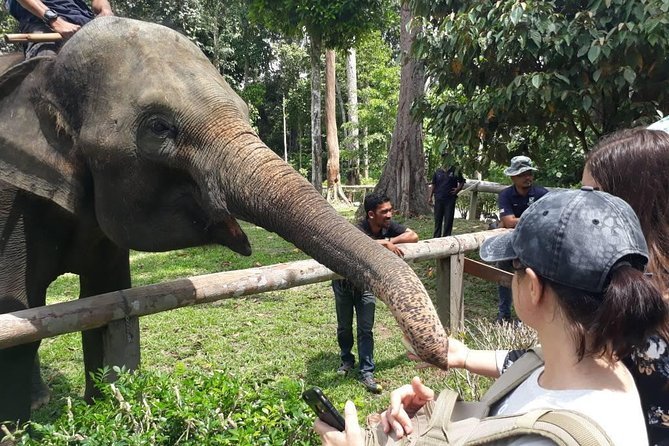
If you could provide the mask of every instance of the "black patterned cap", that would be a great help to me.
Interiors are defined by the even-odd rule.
[[[531,205],[522,215],[515,230],[496,237],[485,240],[480,249],[480,256],[484,261],[493,262],[517,259],[523,264],[531,268],[540,276],[563,285],[591,292],[600,293],[608,283],[607,279],[612,266],[622,258],[631,255],[631,264],[642,271],[648,260],[648,249],[636,214],[624,200],[604,192],[595,191],[590,187],[584,187],[580,190],[552,191]]]

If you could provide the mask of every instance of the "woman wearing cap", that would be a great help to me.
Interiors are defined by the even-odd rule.
[[[669,190],[669,176],[659,172],[669,172],[669,136],[666,132],[669,128],[653,124],[647,129],[640,128],[616,132],[602,139],[588,155],[581,184],[611,193],[625,200],[636,211],[649,248],[649,262],[646,268],[663,294],[665,301],[669,300],[669,200],[656,198],[665,197]],[[623,360],[635,379],[639,393],[650,445],[669,445],[669,319],[664,321],[658,332],[648,337],[644,344]],[[449,346],[449,366],[453,368],[465,368],[471,372],[496,378],[523,354],[523,350],[506,351],[492,351],[470,350],[460,341],[451,338]]]
[[[589,190],[552,192],[529,208],[523,215],[514,231],[485,241],[481,249],[481,257],[486,261],[512,261],[515,271],[512,283],[513,298],[519,319],[537,330],[546,364],[537,370],[494,409],[492,416],[521,414],[536,408],[569,409],[585,414],[598,423],[616,445],[645,444],[646,433],[638,396],[632,375],[618,359],[626,356],[667,318],[667,310],[660,292],[644,274],[643,270],[648,260],[648,252],[638,219],[631,208],[622,199],[586,187]],[[412,431],[410,417],[435,394],[415,377],[410,386],[406,385],[392,392],[390,408],[381,415],[385,431],[393,430],[398,437]],[[327,445],[360,444],[361,438],[354,416],[354,406],[349,402],[346,407],[347,432],[335,432],[323,422],[316,421],[316,430]],[[473,352],[459,355],[469,368],[494,362],[494,352]],[[514,444],[541,444],[541,439],[527,437]]]

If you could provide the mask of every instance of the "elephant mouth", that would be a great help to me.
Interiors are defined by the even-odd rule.
[[[228,216],[210,225],[205,229],[213,242],[226,246],[236,253],[245,256],[249,256],[252,252],[250,243],[247,236],[233,217]]]

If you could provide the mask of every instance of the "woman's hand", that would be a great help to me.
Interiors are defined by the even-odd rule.
[[[385,432],[388,433],[393,430],[398,439],[413,432],[413,427],[411,421],[411,417],[429,401],[434,400],[434,391],[422,383],[419,377],[414,377],[411,384],[405,385],[391,392],[389,408],[381,414],[381,423]]]
[[[465,364],[467,357],[469,353],[469,349],[463,342],[449,336],[448,341],[448,364],[449,368],[465,368]]]
[[[344,412],[345,424],[345,431],[341,432],[321,420],[317,418],[313,428],[321,438],[323,446],[362,446],[364,443],[363,433],[358,422],[357,411],[353,402],[349,400],[346,403]]]

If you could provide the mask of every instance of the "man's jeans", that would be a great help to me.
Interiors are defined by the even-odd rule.
[[[357,327],[357,336],[360,373],[362,377],[373,374],[375,368],[373,358],[374,345],[373,334],[373,329],[375,313],[375,296],[369,291],[361,291],[355,288],[351,282],[344,280],[332,280],[332,287],[334,292],[337,317],[337,339],[340,350],[342,363],[355,364],[355,357],[352,352],[354,342],[353,333],[353,313],[355,308]]]
[[[25,45],[24,50],[25,60],[39,56],[55,56],[62,45],[62,41],[55,42],[30,42]],[[39,24],[29,23],[19,28],[21,33],[53,33],[54,31],[44,24]]]
[[[498,312],[497,322],[510,321],[511,319],[512,291],[510,288],[499,286],[498,290],[499,297]]]
[[[500,286],[498,286],[498,297],[499,295],[498,312],[497,321],[501,322],[505,321],[510,323],[511,319],[512,293],[511,288]],[[513,269],[510,261],[502,261],[496,263],[496,267],[505,271],[513,273]]]
[[[452,232],[456,205],[457,195],[452,196],[449,196],[444,199],[435,199],[434,204],[434,209],[435,227],[433,235],[433,239],[444,236],[450,236]]]

